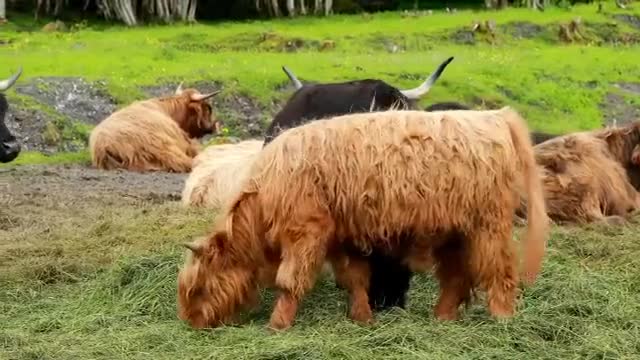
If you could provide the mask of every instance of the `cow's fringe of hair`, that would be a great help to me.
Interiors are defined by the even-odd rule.
[[[209,146],[194,158],[193,169],[186,181],[182,194],[182,206],[208,207],[215,208],[222,207],[228,199],[236,194],[250,167],[254,157],[261,151],[263,142],[259,140],[248,140],[235,144],[226,144]]]
[[[593,131],[593,136],[606,142],[609,150],[615,160],[616,160],[625,167],[632,165],[637,166],[640,164],[634,164],[632,160],[634,151],[640,146],[640,120],[635,122],[621,126],[607,128]]]
[[[149,171],[190,172],[192,165],[192,159],[200,152],[200,144],[191,138],[192,132],[212,127],[210,106],[203,102],[193,102],[190,97],[197,90],[187,89],[180,95],[137,101],[115,112],[101,122],[92,130],[89,140],[89,147],[93,165],[100,169],[110,170],[120,168],[136,171]]]

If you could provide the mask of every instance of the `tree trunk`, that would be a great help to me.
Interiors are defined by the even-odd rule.
[[[299,0],[300,4],[300,11],[301,15],[305,16],[307,15],[307,11],[306,7],[305,0]]]
[[[332,14],[333,10],[332,8],[333,0],[325,0],[324,12],[325,16]]]
[[[278,0],[271,0],[272,7],[273,11],[275,17],[280,17],[281,15],[280,8],[279,10]]]
[[[295,1],[293,0],[287,0],[286,4],[287,8],[288,14],[290,17],[294,17],[296,15],[295,12]]]
[[[6,21],[6,5],[5,0],[0,0],[0,22],[3,22],[5,19]]]

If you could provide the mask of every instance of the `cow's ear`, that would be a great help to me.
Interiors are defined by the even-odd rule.
[[[225,250],[228,239],[227,232],[225,231],[220,231],[215,234],[211,240],[212,245],[215,252],[221,253]]]

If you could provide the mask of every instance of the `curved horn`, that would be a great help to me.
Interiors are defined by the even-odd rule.
[[[0,81],[0,91],[4,91],[10,88],[17,80],[21,74],[23,69],[22,70],[22,66],[20,66],[17,72],[13,75],[12,76],[5,80]]]
[[[282,69],[288,77],[295,87],[296,89],[297,90],[303,87],[303,85],[300,81],[286,66],[282,66]]]
[[[191,100],[194,101],[202,101],[209,98],[214,96],[220,93],[223,90],[218,90],[208,94],[192,94],[191,96]]]
[[[183,243],[182,245],[193,252],[194,254],[199,255],[202,251],[202,247],[198,245],[189,243]]]
[[[447,66],[455,57],[450,57],[441,64],[438,67],[427,79],[427,80],[418,87],[413,89],[405,90],[401,90],[401,93],[409,99],[412,100],[417,100],[426,94],[441,75],[444,70]]]
[[[180,82],[180,84],[178,86],[175,91],[175,95],[181,95],[183,91],[182,87],[183,83],[184,82]]]

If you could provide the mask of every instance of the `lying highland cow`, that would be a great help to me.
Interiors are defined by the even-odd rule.
[[[183,90],[179,85],[175,95],[135,102],[113,113],[94,128],[90,135],[89,146],[93,165],[98,168],[108,170],[120,168],[139,172],[152,171],[185,172],[191,171],[193,158],[199,153],[200,146],[194,139],[216,132],[218,125],[210,105],[205,101],[218,93],[201,94],[195,89]]]
[[[368,261],[360,255],[375,249],[403,261],[413,271],[426,271],[423,259],[433,252],[441,291],[435,314],[439,319],[456,319],[458,309],[477,285],[487,291],[489,312],[496,317],[512,317],[518,280],[517,257],[512,248],[512,218],[517,205],[517,184],[521,181],[526,185],[529,219],[524,248],[524,281],[532,282],[540,269],[548,226],[541,186],[526,125],[517,113],[507,107],[496,111],[461,111],[441,112],[395,111],[356,114],[315,121],[283,132],[261,151],[255,159],[241,190],[229,204],[225,214],[205,241],[187,245],[192,253],[178,275],[178,315],[196,328],[219,326],[233,321],[236,314],[256,301],[258,287],[274,285],[281,290],[269,323],[273,329],[285,329],[292,325],[299,303],[312,287],[325,259],[331,262],[338,282],[350,292],[350,318],[360,322],[373,321],[367,293],[369,280]],[[395,241],[402,232],[411,233],[401,242]]]
[[[226,144],[209,146],[194,158],[193,169],[186,180],[182,195],[182,204],[186,206],[207,207],[222,207],[226,199],[235,195],[251,166],[252,161],[262,148],[263,140],[248,140],[235,144]]]
[[[640,122],[620,128],[610,128],[567,135],[539,144],[534,148],[536,160],[540,167],[548,214],[557,223],[573,223],[582,224],[592,222],[604,222],[616,224],[624,221],[640,204],[637,191],[631,182],[635,177],[639,163],[636,150],[640,141]]]

